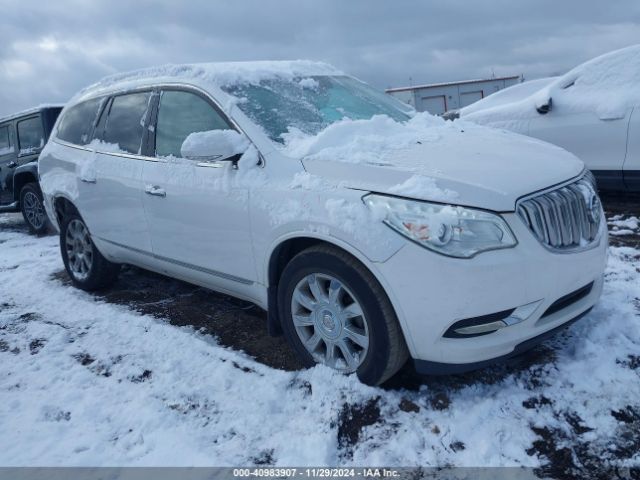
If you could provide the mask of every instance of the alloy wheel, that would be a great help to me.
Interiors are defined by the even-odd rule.
[[[65,239],[65,245],[69,269],[74,277],[80,281],[84,280],[89,276],[93,262],[94,252],[89,233],[84,223],[77,219],[73,219],[68,223]]]
[[[40,198],[32,191],[29,191],[24,194],[23,201],[23,209],[27,220],[34,229],[38,230],[43,227],[46,220],[46,214]]]
[[[349,373],[357,370],[366,356],[369,345],[369,327],[361,306],[347,286],[335,277],[327,274],[313,273],[303,278],[295,287],[291,302],[291,312],[295,330],[304,347],[318,363],[322,363],[332,368]]]

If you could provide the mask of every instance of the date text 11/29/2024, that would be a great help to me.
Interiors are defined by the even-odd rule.
[[[282,478],[385,478],[396,478],[400,476],[398,469],[380,468],[276,468],[265,468],[240,468],[232,470],[235,478],[261,477]]]

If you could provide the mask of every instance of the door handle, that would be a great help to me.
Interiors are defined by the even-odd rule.
[[[155,196],[166,197],[166,191],[160,187],[155,185],[146,185],[145,188],[145,193]]]
[[[85,183],[93,184],[97,183],[95,179],[92,179],[80,178],[81,181]]]

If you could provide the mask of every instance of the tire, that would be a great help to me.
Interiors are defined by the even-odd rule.
[[[83,220],[76,212],[65,215],[62,221],[60,232],[60,245],[62,258],[67,272],[72,282],[76,287],[86,291],[94,291],[109,287],[116,281],[120,270],[120,265],[108,261],[97,249]]]
[[[42,235],[48,232],[49,228],[49,221],[44,206],[42,193],[37,183],[33,182],[25,185],[20,191],[20,206],[23,217],[29,228],[30,233],[37,235]]]
[[[296,255],[285,268],[280,279],[278,290],[278,306],[284,334],[305,365],[310,367],[320,362],[347,373],[355,372],[362,383],[370,385],[379,385],[395,374],[409,358],[408,350],[394,310],[383,288],[362,263],[342,250],[328,245],[319,245],[308,248]],[[328,354],[333,348],[333,355]]]

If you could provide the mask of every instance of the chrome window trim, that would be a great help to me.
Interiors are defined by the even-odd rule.
[[[152,94],[165,88],[172,88],[184,91],[191,91],[199,94],[203,96],[213,104],[230,124],[247,138],[256,149],[259,159],[258,166],[264,168],[266,163],[264,157],[251,138],[246,132],[222,107],[222,106],[209,92],[202,88],[188,83],[180,82],[164,82],[162,83],[153,83],[126,89],[114,90],[107,93],[103,92],[94,96],[90,96],[82,99],[82,102],[78,102],[71,106],[74,106],[85,101],[102,98],[109,98],[132,93],[137,93],[145,91],[152,91]],[[91,149],[64,141],[58,138],[56,125],[55,135],[50,139],[56,143],[70,147],[102,154],[111,155],[138,160],[149,161],[159,163],[167,163],[169,160],[159,157],[151,157],[133,154],[108,152],[95,149]]]
[[[79,150],[113,156],[143,161],[147,161],[159,163],[167,163],[166,159],[159,158],[127,153],[105,151],[91,148],[88,147],[70,143],[59,139],[57,137],[51,140],[51,141],[57,144]]]

